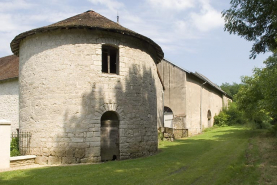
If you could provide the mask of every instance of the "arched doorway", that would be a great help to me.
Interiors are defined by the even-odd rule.
[[[164,127],[173,128],[173,114],[172,110],[168,107],[165,106],[164,109]]]
[[[119,119],[117,113],[113,111],[108,111],[104,113],[101,118],[101,161],[105,161],[116,160],[120,159],[119,144]]]
[[[207,113],[208,123],[208,127],[209,127],[213,126],[211,124],[211,117],[212,119],[211,111],[209,109]]]

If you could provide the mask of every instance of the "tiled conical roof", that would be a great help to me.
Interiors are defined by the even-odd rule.
[[[16,78],[18,77],[19,69],[19,59],[18,57],[14,55],[9,55],[11,56],[8,56],[0,58],[0,81],[3,80],[11,79]]]
[[[103,30],[122,34],[135,37],[143,40],[155,48],[156,54],[156,63],[160,62],[164,55],[164,54],[160,46],[150,39],[144,36],[126,28],[117,23],[116,23],[97,13],[94,11],[90,10],[83,13],[66,19],[48,26],[43,27],[35,29],[22,33],[18,35],[12,40],[11,45],[11,49],[14,54],[18,56],[19,54],[19,45],[22,40],[27,37],[35,34],[38,33],[50,31],[52,30],[63,29],[85,28],[93,30]]]

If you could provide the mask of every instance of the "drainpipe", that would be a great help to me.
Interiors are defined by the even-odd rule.
[[[162,100],[163,114],[162,125],[163,129],[165,127],[164,122],[164,89],[162,92]]]
[[[200,99],[200,132],[202,132],[202,96],[203,86],[208,82],[205,81],[201,86]]]

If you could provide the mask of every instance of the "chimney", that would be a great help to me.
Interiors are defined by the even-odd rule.
[[[119,25],[119,16],[117,11],[117,22]]]

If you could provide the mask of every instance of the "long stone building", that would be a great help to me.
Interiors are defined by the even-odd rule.
[[[214,116],[220,112],[224,106],[228,105],[229,101],[231,101],[231,97],[228,95],[216,85],[212,82],[206,77],[199,73],[193,73],[183,69],[175,65],[164,59],[158,64],[158,70],[163,83],[165,88],[164,95],[164,126],[165,127],[173,128],[173,130],[175,137],[181,137],[194,135],[202,132],[203,129],[213,126]]]
[[[36,155],[37,163],[48,164],[92,162],[133,158],[155,154],[157,152],[158,138],[157,128],[166,127],[173,128],[176,137],[184,137],[183,130],[188,131],[188,135],[200,134],[202,129],[213,125],[213,116],[220,111],[230,97],[218,87],[202,75],[185,71],[163,59],[164,54],[160,46],[150,39],[118,24],[93,11],[88,11],[54,24],[25,32],[15,37],[11,43],[11,48],[14,55],[0,58],[0,119],[11,120],[13,132],[18,128],[22,131],[29,131],[32,135],[30,142],[30,154]]]

